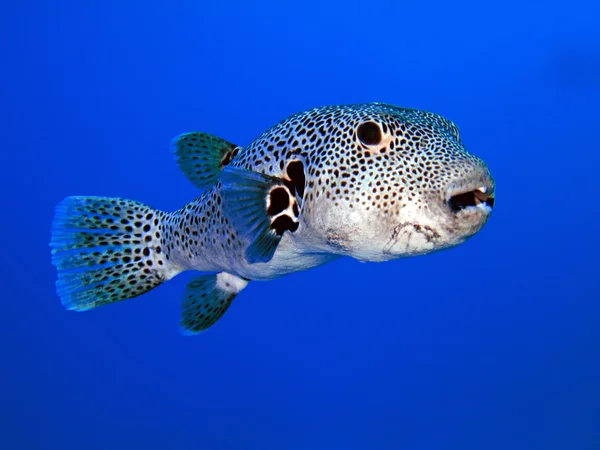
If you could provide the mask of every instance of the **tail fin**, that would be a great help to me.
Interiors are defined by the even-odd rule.
[[[170,267],[163,243],[162,220],[166,214],[134,201],[117,198],[93,197],[67,197],[57,206],[52,227],[52,262],[58,271],[57,291],[65,308],[80,311],[142,295],[177,274],[179,270]]]

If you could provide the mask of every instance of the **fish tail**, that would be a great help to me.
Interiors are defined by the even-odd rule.
[[[66,198],[56,206],[51,235],[52,261],[58,272],[57,292],[65,309],[82,311],[142,295],[179,273],[179,269],[169,262],[163,242],[163,220],[166,214],[135,201],[117,198],[74,196]]]

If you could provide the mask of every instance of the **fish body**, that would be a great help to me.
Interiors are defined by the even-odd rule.
[[[437,114],[378,103],[353,105],[328,106],[297,113],[273,126],[244,148],[203,132],[184,133],[173,140],[172,148],[181,171],[202,191],[198,197],[178,211],[167,213],[130,200],[95,197],[67,197],[57,208],[52,234],[53,262],[58,270],[58,292],[67,309],[84,310],[140,295],[186,270],[214,273],[194,278],[185,289],[181,326],[186,334],[194,334],[211,326],[222,316],[238,293],[252,280],[268,280],[321,265],[344,255],[362,261],[384,261],[425,254],[459,245],[479,231],[488,220],[494,204],[494,181],[484,162],[466,151],[455,124]]]

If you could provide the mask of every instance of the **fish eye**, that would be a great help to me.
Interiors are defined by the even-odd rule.
[[[375,122],[365,122],[358,126],[357,131],[357,135],[359,140],[365,145],[370,146],[379,144],[382,140],[382,136],[380,128]]]

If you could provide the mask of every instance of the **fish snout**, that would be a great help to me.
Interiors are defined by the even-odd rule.
[[[456,180],[450,183],[445,192],[445,203],[451,214],[459,217],[464,215],[469,216],[480,216],[484,221],[490,215],[494,207],[495,201],[495,183],[493,178],[486,169],[481,174]]]

